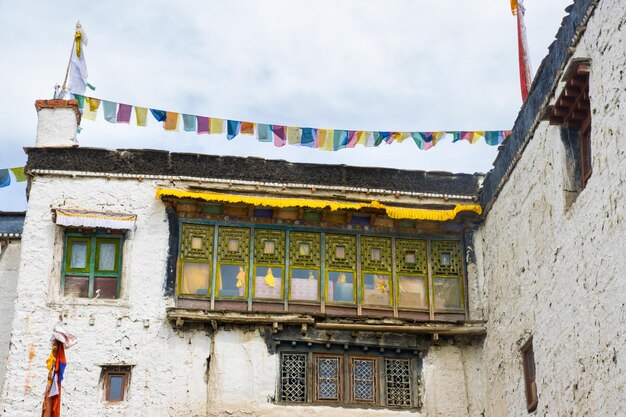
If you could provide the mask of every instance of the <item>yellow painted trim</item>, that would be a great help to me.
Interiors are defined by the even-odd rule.
[[[481,205],[455,205],[453,209],[437,210],[399,207],[385,205],[376,201],[368,203],[343,202],[339,201],[281,197],[266,197],[206,192],[197,192],[174,189],[157,188],[156,198],[169,197],[200,199],[206,201],[217,201],[227,203],[244,203],[259,206],[265,206],[281,208],[296,207],[303,207],[321,209],[328,208],[332,211],[349,209],[356,210],[368,208],[384,209],[389,217],[395,219],[429,220],[434,221],[446,221],[454,219],[459,212],[470,211],[480,215],[482,211]]]

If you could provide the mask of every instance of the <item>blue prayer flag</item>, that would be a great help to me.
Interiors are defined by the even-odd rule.
[[[165,121],[167,116],[166,111],[158,110],[154,109],[150,109],[150,111],[151,113],[158,122],[161,122]]]
[[[9,186],[11,182],[11,179],[9,173],[9,169],[0,169],[0,188]]]
[[[227,136],[228,140],[232,140],[233,138],[239,134],[241,126],[241,121],[236,121],[228,120],[227,123]]]
[[[270,126],[266,124],[257,124],[258,140],[261,142],[271,142],[272,140],[270,132]]]
[[[117,103],[103,100],[102,102],[104,110],[104,116],[105,120],[111,123],[116,123],[117,121]]]
[[[184,131],[196,131],[196,116],[192,115],[183,114],[182,117],[183,117],[183,121]]]
[[[301,145],[311,147],[313,147],[315,139],[314,136],[314,129],[312,128],[302,128],[301,143]]]

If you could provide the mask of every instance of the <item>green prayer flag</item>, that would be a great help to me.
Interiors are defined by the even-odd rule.
[[[15,177],[17,182],[23,182],[27,180],[27,177],[24,172],[25,167],[16,167],[14,168],[10,168],[11,172],[13,173]]]

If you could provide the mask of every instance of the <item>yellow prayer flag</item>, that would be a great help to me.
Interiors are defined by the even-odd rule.
[[[371,134],[371,132],[362,131],[358,131],[357,134],[357,144],[361,145],[366,146],[369,139],[369,137]]]
[[[395,137],[396,142],[401,143],[410,136],[409,132],[399,132],[396,138]]]
[[[135,107],[135,111],[137,126],[141,126],[145,127],[147,123],[147,108],[137,107]]]
[[[214,118],[210,118],[210,122],[209,131],[210,134],[219,134],[223,133],[223,119]]]
[[[330,129],[326,130],[327,134],[326,135],[326,140],[323,147],[321,146],[320,146],[323,150],[328,151],[333,151],[334,149],[334,130]]]
[[[89,105],[89,110],[93,112],[94,112],[95,110],[96,112],[100,105],[100,101],[99,99],[91,98],[87,98]]]
[[[179,113],[173,112],[168,112],[170,111],[166,112],[166,119],[164,123],[164,128],[165,130],[174,131],[178,131],[179,117]]]
[[[477,142],[482,138],[484,137],[484,131],[476,131],[472,133],[471,144],[473,144]]]
[[[512,13],[513,15],[517,15],[518,4],[517,0],[510,0],[510,4]]]
[[[292,145],[295,144],[299,144],[300,142],[300,128],[296,127],[287,127],[287,134],[288,144]]]

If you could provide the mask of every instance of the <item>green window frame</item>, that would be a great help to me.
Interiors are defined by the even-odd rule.
[[[202,224],[183,223],[181,229],[180,250],[179,248],[178,294],[188,296],[190,295],[204,297],[210,297],[211,293],[211,286],[213,267],[214,231],[215,227]],[[203,274],[206,282],[203,282]]]
[[[123,235],[116,235],[96,232],[88,234],[69,231],[65,233],[61,287],[61,294],[78,298],[100,298],[115,299],[120,297]],[[113,245],[112,261],[114,266],[110,269],[100,270],[100,263],[104,245]],[[85,244],[84,267],[72,267],[72,261],[76,244]]]
[[[234,222],[180,220],[181,230],[177,287],[179,296],[215,300],[247,300],[250,304],[257,301],[290,304],[328,305],[392,311],[395,317],[397,311],[429,313],[432,321],[436,313],[464,313],[466,308],[465,275],[462,240],[454,238],[384,234],[365,232],[334,231],[275,225],[249,224]],[[185,267],[202,269],[195,272],[203,277],[202,292],[183,290],[184,271]],[[272,275],[278,289],[262,282],[272,282]],[[222,282],[222,272],[229,280]],[[339,286],[341,293],[338,297],[335,291]]]
[[[325,234],[325,250],[324,293],[325,299],[328,304],[332,304],[357,306],[357,290],[358,286],[357,267],[357,248],[356,235],[340,234]],[[351,301],[347,301],[343,300],[351,291],[352,297]],[[348,276],[345,274],[351,274],[352,282],[348,282]],[[332,297],[330,287],[331,280],[333,284]]]

